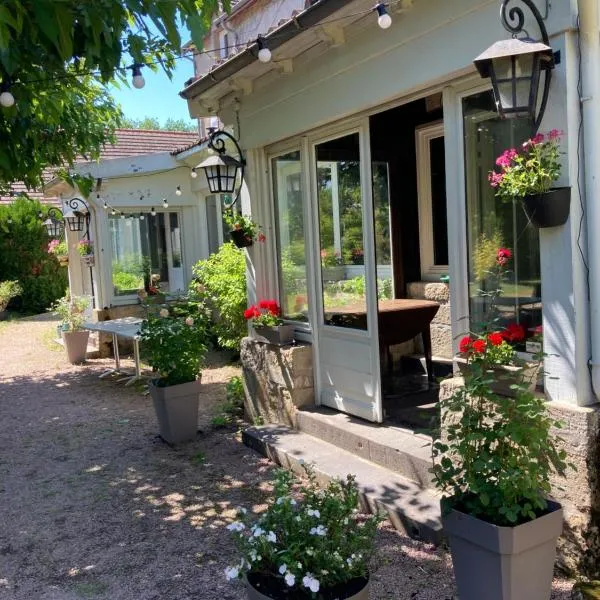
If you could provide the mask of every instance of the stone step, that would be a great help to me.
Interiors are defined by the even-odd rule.
[[[423,488],[433,488],[433,479],[429,470],[432,466],[431,457],[431,437],[405,429],[372,423],[353,417],[347,414],[321,407],[313,407],[297,411],[297,428],[301,431],[318,438],[355,455],[399,474],[413,481]]]
[[[371,511],[385,510],[394,527],[407,535],[435,544],[440,543],[442,536],[442,529],[439,502],[439,497],[430,490],[425,490],[415,483],[385,468],[360,458],[353,454],[303,432],[281,425],[268,425],[256,427],[250,427],[243,432],[243,440],[245,444],[282,466],[301,474],[303,473],[303,464],[312,464],[319,482],[323,484],[333,478],[345,478],[347,474],[354,474],[361,493],[363,505]]]

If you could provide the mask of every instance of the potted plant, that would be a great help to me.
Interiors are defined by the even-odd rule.
[[[320,253],[321,260],[323,281],[333,282],[343,280],[345,277],[345,272],[344,261],[341,252],[332,248],[327,249],[322,249]]]
[[[206,322],[203,314],[192,304],[184,302],[166,308],[161,308],[158,315],[151,315],[142,323],[140,338],[145,358],[157,376],[148,384],[159,424],[160,435],[167,443],[174,444],[194,439],[197,433],[198,408],[202,366],[206,351]]]
[[[229,233],[233,242],[238,248],[242,248],[252,246],[255,239],[260,242],[264,242],[266,238],[259,225],[253,221],[251,217],[245,216],[230,209],[223,212],[223,219],[230,229]]]
[[[455,389],[451,396],[440,400],[442,438],[433,443],[433,474],[436,485],[442,493],[442,520],[450,545],[460,600],[512,600],[523,598],[530,600],[547,600],[550,596],[557,540],[562,530],[562,507],[547,498],[551,491],[550,475],[554,471],[564,476],[566,452],[557,448],[558,439],[551,434],[551,429],[562,425],[549,417],[544,398],[531,393],[522,371],[512,382],[513,397],[495,392],[494,383],[498,377],[495,349],[503,346],[481,336],[468,343],[477,356],[464,373],[464,386]],[[506,257],[499,254],[499,261]]]
[[[488,176],[491,186],[496,189],[496,196],[504,201],[512,202],[517,198],[521,199],[525,211],[531,223],[541,228],[563,225],[568,219],[570,204],[570,187],[553,188],[552,184],[560,177],[561,166],[559,152],[559,144],[562,133],[555,129],[545,135],[539,134],[524,143],[519,151],[513,148],[507,150],[497,158],[496,165],[500,171],[491,171]]]
[[[228,580],[244,578],[249,600],[280,600],[284,599],[307,600],[368,600],[369,592],[368,563],[374,551],[374,540],[380,516],[373,516],[358,520],[359,493],[354,477],[349,475],[345,481],[332,480],[324,490],[318,487],[313,470],[305,466],[308,482],[302,485],[289,471],[277,470],[274,483],[274,499],[253,524],[246,511],[240,511],[239,520],[226,527],[233,533],[242,557],[239,564],[226,568],[225,573]]]
[[[49,242],[47,250],[49,254],[53,254],[57,259],[61,266],[68,266],[68,246],[65,240],[54,239]]]
[[[83,264],[89,267],[93,267],[95,263],[94,252],[94,246],[93,241],[85,239],[79,241],[78,246],[78,251],[81,257]]]
[[[279,304],[276,300],[262,300],[258,303],[251,306],[244,311],[244,318],[252,325],[255,339],[262,342],[281,346],[287,344],[292,343],[294,338],[294,325],[284,325],[280,316],[281,312]]]
[[[79,364],[85,361],[87,353],[87,348],[89,336],[89,331],[82,328],[87,318],[86,311],[89,306],[89,299],[85,297],[71,296],[68,294],[56,301],[49,310],[58,314],[61,319],[61,331],[67,353],[68,359],[71,364]]]
[[[6,309],[10,301],[15,297],[19,296],[23,291],[22,287],[17,280],[0,281],[0,320],[4,319],[6,315]]]

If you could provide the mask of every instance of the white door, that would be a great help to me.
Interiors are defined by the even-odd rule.
[[[171,212],[166,214],[165,223],[165,233],[167,245],[167,261],[168,269],[169,291],[174,292],[185,290],[182,250],[179,217],[178,213]]]
[[[315,349],[315,375],[317,403],[375,422],[381,422],[382,416],[377,314],[377,301],[371,172],[368,120],[362,120],[358,126],[329,137],[312,141],[311,150],[314,241],[312,271],[316,274]],[[364,257],[362,268],[357,268],[357,256]]]

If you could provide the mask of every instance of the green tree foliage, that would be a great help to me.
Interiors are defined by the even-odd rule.
[[[184,119],[177,119],[169,118],[161,125],[160,121],[154,117],[145,117],[142,119],[122,118],[120,127],[131,129],[156,130],[172,131],[191,132],[198,132],[198,127],[197,122],[193,121],[188,121]]]
[[[247,306],[246,275],[246,268],[244,252],[235,247],[233,243],[227,243],[222,245],[218,252],[212,255],[207,259],[198,262],[193,268],[196,290],[204,296],[213,310],[213,330],[221,347],[235,350],[239,350],[241,340],[247,333],[247,326],[243,313]]]
[[[66,268],[60,267],[55,256],[47,251],[49,239],[37,212],[44,209],[39,202],[19,197],[12,205],[0,206],[0,272],[2,279],[17,280],[23,288],[22,294],[13,300],[14,307],[24,313],[41,313],[65,293],[68,283]]]
[[[170,75],[181,47],[178,25],[187,27],[196,45],[201,48],[203,36],[210,26],[212,17],[219,8],[219,0],[101,0],[86,2],[78,0],[4,0],[0,5],[0,82],[9,85],[16,102],[11,108],[0,108],[0,138],[4,142],[0,147],[0,189],[15,181],[24,181],[30,187],[39,186],[44,167],[70,165],[77,154],[96,157],[103,143],[110,141],[113,129],[118,123],[119,111],[108,98],[103,86],[117,77],[126,82],[131,73],[119,70],[136,62],[154,69],[161,67]],[[223,10],[230,11],[230,0],[222,0]]]

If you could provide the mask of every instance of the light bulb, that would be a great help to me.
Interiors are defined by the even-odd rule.
[[[392,17],[388,14],[384,3],[379,3],[374,7],[378,14],[378,24],[381,29],[388,29],[392,24]]]
[[[113,208],[111,212],[111,215],[114,216],[116,215],[116,210]]]
[[[197,178],[198,173],[197,175],[196,169],[194,166],[191,171],[190,176],[193,178]]]
[[[156,216],[156,211],[154,207],[151,207],[151,211],[150,212],[153,217]]]
[[[103,206],[103,207],[105,210],[108,209],[108,205],[106,201],[104,201]]]
[[[137,89],[142,89],[145,85],[145,80],[141,72],[141,64],[135,64],[132,68],[132,82],[133,86]]]
[[[165,197],[163,200],[163,206],[164,208],[168,208],[169,205],[167,200]]]
[[[270,62],[272,57],[272,55],[271,51],[267,48],[262,48],[258,53],[258,58],[260,62],[265,63],[265,64]]]
[[[121,213],[120,217],[121,219],[125,219],[125,214],[123,213]]]
[[[15,99],[11,92],[7,91],[5,91],[0,94],[0,105],[1,105],[6,108],[12,107],[15,103]]]
[[[145,216],[142,214],[140,214],[139,219],[141,220],[145,220]]]
[[[182,191],[179,185],[178,185],[176,189],[176,192],[175,192],[177,196],[181,196],[182,195]]]

